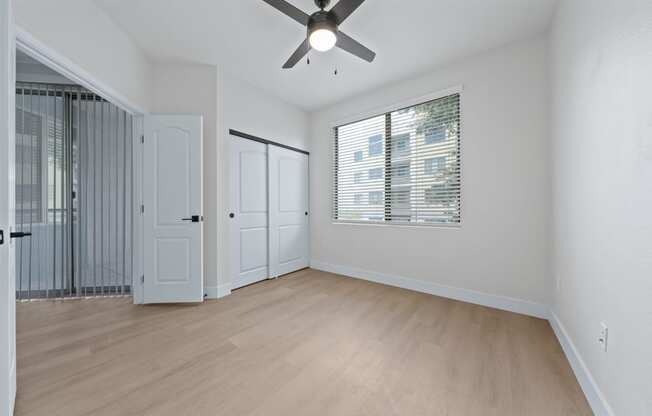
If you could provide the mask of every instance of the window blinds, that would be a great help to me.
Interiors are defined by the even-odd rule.
[[[335,127],[333,131],[334,135],[333,220],[345,222],[367,222],[413,224],[459,224],[461,207],[461,139],[460,94],[453,94],[438,99]]]

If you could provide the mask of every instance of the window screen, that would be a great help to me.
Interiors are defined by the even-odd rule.
[[[334,128],[334,171],[333,219],[339,221],[427,224],[460,224],[461,198],[460,155],[461,141],[460,94],[454,94],[442,98],[339,126]]]

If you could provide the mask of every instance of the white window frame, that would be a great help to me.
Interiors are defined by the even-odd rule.
[[[386,113],[390,113],[397,110],[418,105],[427,102],[446,97],[455,94],[459,94],[460,98],[460,125],[464,133],[464,102],[463,85],[458,85],[424,95],[406,99],[392,104],[367,110],[363,112],[330,122],[329,129],[331,132],[339,126],[360,121]],[[395,223],[383,221],[351,220],[334,219],[332,211],[330,217],[332,225],[352,226],[375,227],[411,227],[434,228],[459,229],[463,228],[465,215],[464,192],[465,187],[463,174],[464,170],[464,162],[465,144],[467,140],[460,141],[460,152],[462,156],[460,162],[460,221],[457,223],[429,223],[423,222],[415,223],[411,222],[399,223]],[[335,193],[334,182],[332,179],[330,184],[331,206],[332,210],[334,206],[333,200]],[[335,156],[334,151],[335,146],[331,145],[330,156],[330,160],[333,161]],[[334,167],[334,163],[331,163],[330,174],[333,179],[335,174]],[[334,134],[329,133],[334,141],[335,139]]]

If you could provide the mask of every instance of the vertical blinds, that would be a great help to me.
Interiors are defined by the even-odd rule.
[[[424,103],[382,114],[334,128],[334,154],[333,220],[340,221],[417,224],[459,224],[461,207],[461,138],[460,95],[456,93]]]
[[[16,82],[16,225],[18,230],[32,233],[31,237],[16,241],[16,290],[18,299],[55,298],[113,295],[127,295],[131,292],[132,248],[133,165],[132,161],[133,119],[131,115],[89,91],[76,86]]]

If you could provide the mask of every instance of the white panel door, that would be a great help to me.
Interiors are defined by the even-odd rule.
[[[230,184],[230,211],[229,215],[230,227],[230,252],[229,256],[232,286],[233,289],[263,280],[268,278],[268,243],[267,148],[265,144],[231,135],[230,140],[229,178]]]
[[[144,303],[179,302],[202,302],[204,295],[203,288],[202,215],[202,116],[153,115],[145,117],[145,134],[143,158],[143,189],[144,211],[143,215],[144,237]]]
[[[309,174],[308,155],[269,144],[268,152],[269,156],[269,230],[270,276],[275,277],[308,267],[309,263]]]
[[[12,415],[16,391],[16,374],[15,301],[15,242],[10,239],[10,232],[15,228],[15,127],[15,50],[13,34],[13,14],[10,0],[0,0],[0,230],[2,230],[2,244],[0,244],[0,415]]]

